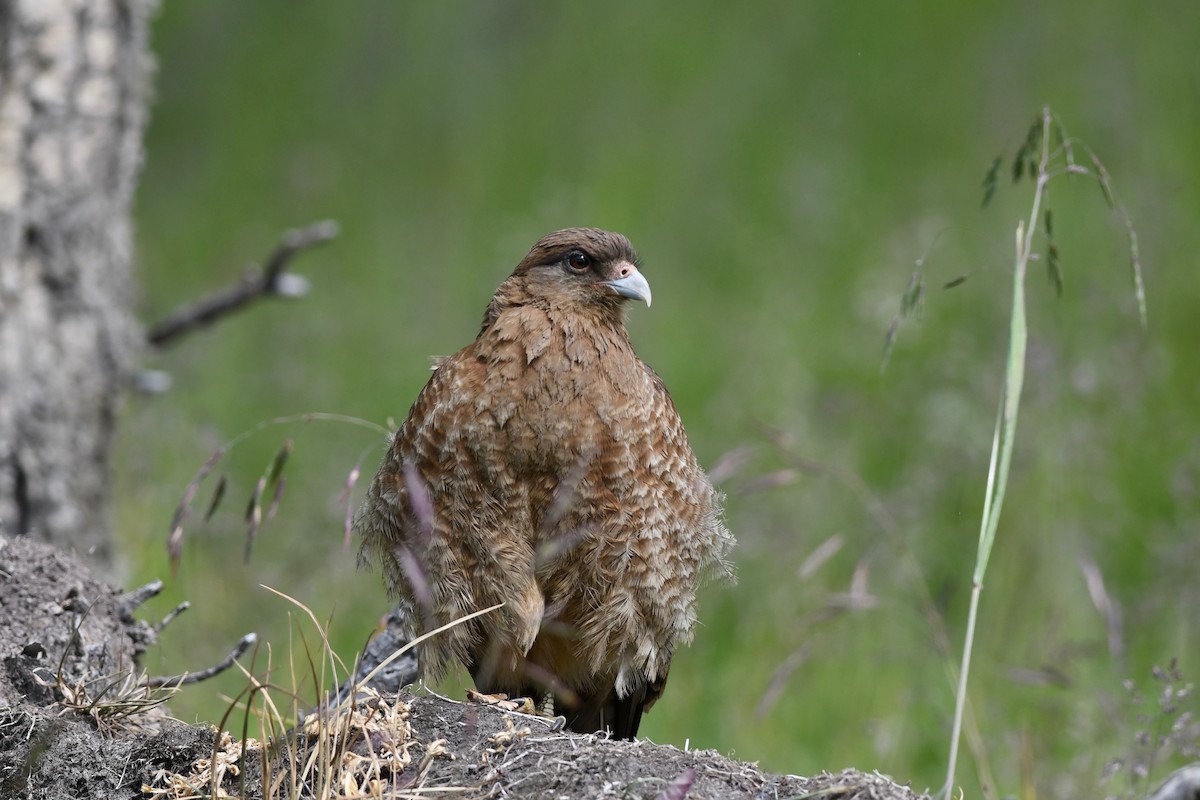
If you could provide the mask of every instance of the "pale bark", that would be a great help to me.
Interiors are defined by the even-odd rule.
[[[152,63],[148,55],[148,21],[154,5],[153,0],[0,0],[0,520],[7,535],[29,535],[105,559],[111,557],[110,452],[119,399],[135,361],[140,334],[132,317],[131,202],[142,159],[142,136],[147,114]]]

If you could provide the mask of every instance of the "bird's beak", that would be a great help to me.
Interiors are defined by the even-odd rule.
[[[603,282],[620,296],[631,299],[644,301],[649,308],[651,304],[651,290],[649,284],[637,268],[625,261],[617,265],[616,273],[618,277]]]

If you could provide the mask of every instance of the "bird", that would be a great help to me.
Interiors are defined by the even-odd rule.
[[[674,651],[694,638],[697,589],[708,580],[735,579],[728,555],[735,542],[724,520],[721,496],[697,461],[670,393],[657,373],[636,355],[624,324],[627,304],[652,301],[635,249],[624,235],[593,228],[568,228],[542,237],[494,292],[474,341],[453,355],[435,360],[433,373],[395,434],[355,518],[364,563],[378,562],[388,591],[413,637],[451,626],[416,645],[421,675],[436,682],[457,661],[466,667],[480,693],[543,698],[570,730],[633,739],[643,715],[663,693]],[[499,603],[501,608],[454,625],[456,620]]]

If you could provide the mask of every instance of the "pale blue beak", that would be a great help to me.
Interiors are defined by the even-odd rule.
[[[649,284],[635,266],[626,262],[617,265],[616,274],[620,277],[602,282],[611,288],[620,296],[631,299],[644,301],[649,308],[651,304],[651,290]]]

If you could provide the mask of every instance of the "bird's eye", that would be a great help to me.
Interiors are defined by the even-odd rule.
[[[586,253],[576,250],[567,254],[565,258],[565,262],[569,269],[575,272],[580,273],[589,269],[592,263],[591,259]]]

